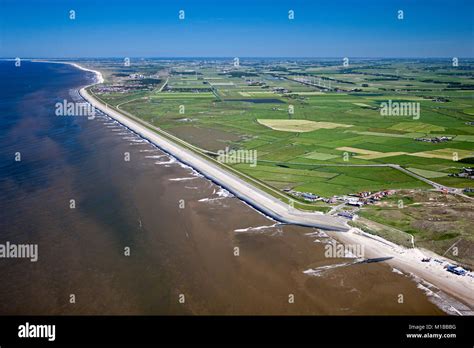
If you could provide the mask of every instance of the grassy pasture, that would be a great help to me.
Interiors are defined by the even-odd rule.
[[[377,189],[388,188],[426,188],[425,184],[412,178],[402,181],[384,180],[392,172],[372,167],[347,169],[343,167],[331,167],[331,171],[337,175],[330,179],[308,174],[319,164],[380,164],[393,163],[414,169],[438,182],[455,187],[474,186],[471,182],[459,178],[447,177],[446,174],[458,172],[466,163],[453,161],[453,152],[457,152],[459,160],[473,157],[474,127],[465,123],[474,121],[474,99],[470,90],[457,88],[474,82],[470,69],[474,69],[474,62],[464,61],[465,70],[456,70],[444,61],[374,60],[352,62],[350,69],[344,69],[338,64],[323,64],[317,61],[301,63],[296,62],[258,63],[241,66],[235,74],[230,64],[190,65],[186,62],[180,62],[178,71],[195,70],[196,74],[171,73],[168,84],[178,90],[102,94],[104,100],[144,119],[153,124],[191,140],[184,132],[195,134],[210,134],[221,139],[224,133],[228,145],[238,148],[258,150],[259,165],[252,169],[242,169],[279,188],[290,186],[299,189],[327,195],[350,193],[365,188]],[[414,120],[409,117],[382,117],[378,108],[386,100],[420,102],[420,119]],[[455,137],[451,142],[435,144],[415,141],[415,138],[444,135]],[[300,173],[285,172],[279,177],[265,168],[258,170],[260,166],[275,166],[276,170],[285,170],[277,165],[283,165],[293,169],[299,164]],[[316,85],[301,84],[298,79],[308,79]],[[250,102],[255,99],[279,100],[277,102]],[[289,120],[288,105],[294,106],[294,113]],[[344,161],[343,152],[350,152],[350,157]],[[327,172],[328,168],[321,167],[316,170]],[[331,88],[320,88],[319,83],[327,87],[330,82]],[[206,142],[198,142],[205,149]],[[363,176],[354,175],[362,170]],[[180,106],[184,106],[184,112],[180,112]],[[213,88],[209,92],[202,88]],[[260,85],[251,84],[257,80]]]

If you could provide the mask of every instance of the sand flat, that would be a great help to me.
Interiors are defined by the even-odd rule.
[[[408,154],[405,152],[382,152],[374,154],[360,155],[354,157],[356,158],[368,160],[383,158],[388,157],[398,156]]]
[[[364,155],[372,155],[381,154],[381,152],[369,150],[356,148],[352,147],[340,147],[336,150],[351,152],[358,153]]]
[[[455,152],[456,154],[457,152],[457,157],[458,159],[462,159],[474,156],[474,152],[465,150],[449,148],[444,148],[446,149],[441,149],[429,151],[420,152],[408,154],[408,155],[412,156],[428,158],[436,158],[449,160],[453,160]]]
[[[352,127],[352,125],[342,124],[330,122],[318,122],[309,120],[287,119],[257,119],[258,123],[275,130],[281,131],[292,132],[309,132],[320,129],[330,129],[342,127],[346,128],[348,127]]]

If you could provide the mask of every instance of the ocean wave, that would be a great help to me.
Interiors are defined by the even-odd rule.
[[[143,156],[146,158],[155,159],[157,159],[165,157],[169,157],[166,155],[151,155],[147,156]],[[148,151],[146,150],[140,150],[140,152],[144,151]]]
[[[326,239],[322,240],[318,239],[316,239],[312,242],[316,243],[327,244],[331,244],[332,242],[332,240],[330,239]]]
[[[211,202],[221,200],[222,200],[226,197],[219,197],[211,198],[207,197],[209,198],[203,198],[198,200],[198,202]]]
[[[423,291],[431,302],[441,309],[446,313],[453,315],[458,315],[462,316],[463,314],[472,315],[472,310],[464,304],[448,295],[442,291],[434,285],[423,279],[417,276],[410,272],[410,277],[416,282],[417,288]]]
[[[356,261],[352,262],[348,262],[323,266],[318,267],[313,269],[309,269],[302,272],[306,274],[313,276],[321,276],[328,271],[337,268],[349,266],[354,264],[358,262]]]
[[[234,195],[227,190],[221,187],[216,191],[213,193],[219,196],[219,197],[223,197],[225,198],[230,197],[234,197]]]
[[[221,187],[220,186],[217,190],[214,188],[212,195],[216,195],[219,197],[212,197],[204,198],[197,200],[200,202],[210,202],[220,200],[227,198],[234,197],[232,193],[231,193],[227,190]]]
[[[318,230],[318,231],[307,233],[305,233],[306,236],[313,237],[325,238],[329,238],[329,237],[325,232],[321,231]]]
[[[198,177],[184,177],[180,178],[172,178],[168,180],[170,181],[182,181],[193,180],[197,178]]]
[[[259,231],[273,228],[278,227],[279,223],[276,223],[272,225],[266,225],[254,227],[250,227],[241,229],[235,229],[234,232],[242,232]]]
[[[165,165],[174,163],[177,161],[173,158],[171,158],[167,156],[165,156],[169,158],[170,159],[167,161],[158,161],[154,163],[160,165]]]
[[[395,273],[402,275],[404,275],[404,273],[397,269],[392,267],[392,272]]]

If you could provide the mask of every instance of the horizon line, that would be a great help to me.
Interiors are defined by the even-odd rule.
[[[57,60],[61,59],[66,60],[91,59],[122,59],[126,58],[135,59],[232,59],[236,58],[243,59],[341,59],[345,58],[356,59],[451,59],[455,58],[462,59],[474,59],[474,57],[462,56],[440,56],[432,57],[412,56],[388,57],[390,56],[382,57],[368,56],[364,57],[360,56],[305,56],[107,56],[93,57],[89,56],[79,57],[34,57],[30,56],[26,57],[4,57],[0,56],[0,60],[14,60],[18,58],[22,60],[29,60],[52,59]]]

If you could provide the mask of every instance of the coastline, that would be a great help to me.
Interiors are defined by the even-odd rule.
[[[86,68],[78,64],[73,62],[63,61],[52,61],[48,60],[32,59],[26,59],[26,61],[29,61],[37,63],[48,63],[61,64],[65,64],[70,65],[80,70],[88,72],[94,73],[97,80],[93,83],[84,87],[85,88],[96,84],[103,83],[104,79],[101,73],[98,71]]]
[[[466,276],[458,276],[448,272],[439,264],[421,262],[421,258],[430,257],[454,264],[455,262],[429,251],[416,248],[408,249],[376,236],[370,235],[360,230],[348,227],[345,223],[343,228],[338,225],[342,222],[337,219],[332,225],[323,222],[322,217],[328,217],[322,214],[301,212],[294,210],[290,210],[286,204],[263,192],[259,194],[258,189],[220,168],[216,173],[214,166],[205,165],[206,160],[198,158],[191,153],[170,142],[139,123],[114,110],[110,109],[87,92],[86,88],[104,81],[102,74],[98,71],[86,68],[72,62],[54,62],[72,65],[81,70],[94,73],[97,81],[80,89],[81,96],[95,107],[148,140],[186,164],[201,172],[206,177],[227,189],[240,199],[269,216],[283,222],[331,230],[330,235],[343,243],[363,245],[367,255],[371,257],[391,257],[386,262],[390,265],[399,269],[413,278],[418,277],[422,280],[430,283],[443,292],[461,301],[471,308],[464,313],[472,316],[474,308],[474,278]],[[459,310],[453,307],[452,314],[464,315]]]
[[[104,79],[102,75],[99,71],[94,70],[83,67],[75,63],[71,62],[65,62],[63,63],[69,64],[83,71],[91,72],[95,74],[96,76],[97,81],[90,85],[92,85],[99,84],[104,82]]]
[[[164,151],[175,157],[185,164],[196,170],[207,178],[221,186],[256,209],[276,220],[285,223],[309,227],[313,227],[335,231],[346,231],[350,228],[343,219],[333,217],[317,212],[306,212],[291,208],[280,200],[259,189],[254,187],[237,176],[202,158],[182,147],[169,141],[162,136],[134,120],[122,114],[115,110],[111,109],[88,93],[86,88],[100,82],[97,82],[80,89],[79,94],[93,106],[135,132],[141,136],[154,144]],[[103,80],[100,72],[86,69],[96,74],[97,81]],[[75,63],[67,63],[74,66]]]
[[[459,276],[449,272],[442,267],[446,264],[455,264],[455,262],[425,249],[413,248],[409,249],[386,240],[379,236],[371,235],[356,228],[353,228],[346,233],[328,233],[333,237],[345,244],[357,244],[364,245],[365,257],[391,257],[385,261],[396,270],[400,270],[405,275],[410,277],[418,283],[418,287],[422,289],[423,281],[435,287],[454,299],[462,302],[466,308],[457,308],[454,303],[450,304],[450,299],[443,298],[443,294],[427,291],[427,296],[431,298],[437,305],[442,304],[447,305],[450,314],[465,315],[474,315],[474,278],[469,276]],[[422,262],[421,259],[427,257],[432,259],[427,263]],[[443,261],[443,265],[432,260],[435,259]],[[441,309],[446,311],[446,307]],[[417,278],[421,279],[421,283]]]

